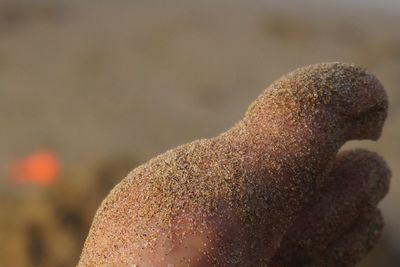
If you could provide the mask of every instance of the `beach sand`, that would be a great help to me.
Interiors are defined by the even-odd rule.
[[[376,266],[386,260],[386,266],[395,266],[400,254],[400,216],[397,205],[400,200],[400,143],[400,34],[398,30],[400,19],[395,9],[360,6],[346,7],[332,4],[309,6],[298,4],[293,6],[280,3],[261,4],[257,1],[246,1],[246,5],[238,1],[192,1],[183,5],[177,1],[162,2],[88,1],[84,3],[77,1],[1,1],[0,6],[0,165],[0,191],[7,199],[1,212],[4,240],[11,240],[7,234],[13,231],[23,234],[32,209],[47,215],[40,217],[40,222],[53,215],[46,207],[45,189],[31,187],[22,189],[8,183],[6,169],[11,162],[43,147],[56,152],[62,160],[63,173],[59,182],[71,184],[70,188],[82,187],[78,195],[85,196],[98,176],[95,170],[106,161],[116,158],[127,158],[133,167],[175,146],[203,137],[211,137],[231,127],[243,114],[247,106],[276,78],[300,66],[325,61],[353,62],[366,68],[376,75],[386,88],[389,96],[389,115],[380,142],[352,142],[345,147],[363,147],[376,151],[386,159],[393,172],[391,191],[381,205],[386,223],[386,230],[383,242],[361,266]],[[54,260],[36,266],[62,266],[62,262],[75,263],[85,236],[71,243],[71,250],[79,251],[66,256],[60,252],[53,252]],[[0,265],[16,265],[12,260],[22,260],[27,250],[16,241],[17,252],[0,254]],[[96,198],[80,233],[86,233],[92,213],[105,193]],[[49,238],[48,244],[66,244],[70,237],[65,233],[59,238]],[[37,206],[21,204],[32,198],[39,199]],[[65,228],[56,226],[53,236]],[[104,191],[117,182],[113,180]],[[70,198],[67,188],[64,197]],[[15,216],[7,215],[13,209]],[[34,227],[27,232],[35,233]]]

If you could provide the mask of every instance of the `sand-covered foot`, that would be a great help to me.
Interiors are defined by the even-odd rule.
[[[135,169],[118,185],[112,190],[97,212],[83,250],[78,266],[169,266],[264,266],[271,261],[287,239],[287,235],[308,207],[313,207],[317,195],[335,178],[330,175],[338,150],[346,141],[354,139],[378,139],[387,113],[387,99],[383,88],[377,79],[367,71],[354,65],[341,63],[323,63],[298,69],[276,81],[262,93],[249,108],[244,117],[233,127],[215,138],[198,140],[176,148],[156,157]],[[363,179],[366,173],[355,171],[354,177]],[[355,203],[355,209],[363,209]],[[334,207],[337,203],[328,203]]]
[[[284,235],[279,249],[267,266],[274,267],[297,266],[324,266],[328,264],[327,259],[333,259],[332,246],[336,246],[348,239],[349,232],[353,233],[360,224],[369,224],[369,220],[375,216],[377,204],[388,192],[391,172],[383,159],[376,154],[365,150],[354,150],[339,153],[334,163],[326,185],[316,195],[310,204],[303,210],[290,230]],[[351,244],[352,249],[346,252],[346,256],[336,261],[327,266],[352,266],[365,255],[377,239],[382,229],[373,224],[374,229],[374,238],[362,237],[365,242],[355,242]]]

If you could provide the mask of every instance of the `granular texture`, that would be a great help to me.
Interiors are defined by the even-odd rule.
[[[154,158],[135,169],[118,185],[110,193],[97,211],[78,266],[165,266],[169,263],[181,266],[211,265],[224,266],[265,266],[278,251],[283,239],[293,226],[301,213],[315,197],[317,192],[331,182],[330,170],[339,149],[346,141],[354,139],[378,139],[387,111],[387,98],[382,86],[376,78],[366,70],[350,64],[338,63],[322,63],[298,69],[276,81],[262,93],[248,109],[243,119],[230,129],[215,138],[198,140],[178,147]]]

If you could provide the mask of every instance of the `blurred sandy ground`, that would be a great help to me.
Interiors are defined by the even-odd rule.
[[[214,136],[228,128],[241,117],[249,103],[273,80],[297,67],[323,61],[338,61],[353,62],[366,67],[378,76],[388,91],[390,99],[390,114],[380,143],[366,142],[353,142],[347,147],[366,147],[377,151],[386,158],[393,170],[392,190],[381,205],[387,222],[385,236],[380,245],[360,266],[400,266],[400,181],[400,45],[400,5],[386,6],[369,1],[357,1],[347,5],[345,1],[300,1],[295,4],[283,1],[264,3],[260,1],[108,1],[0,1],[0,186],[0,266],[70,266],[75,264],[94,211],[110,188],[133,167],[174,146],[202,137]],[[48,189],[29,186],[18,187],[7,182],[6,167],[14,160],[42,147],[53,150],[61,157],[64,171],[58,183]]]

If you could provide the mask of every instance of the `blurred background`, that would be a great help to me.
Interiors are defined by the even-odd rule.
[[[0,266],[75,266],[95,211],[109,190],[133,168],[165,150],[198,138],[215,136],[228,128],[241,118],[248,105],[275,79],[297,67],[323,61],[353,62],[367,68],[378,76],[388,91],[391,110],[380,142],[352,142],[345,147],[365,147],[379,152],[389,163],[393,172],[391,191],[381,204],[386,221],[385,233],[381,242],[359,266],[400,266],[400,141],[400,2],[395,0],[321,1],[202,0],[198,1],[80,1],[0,0]]]

